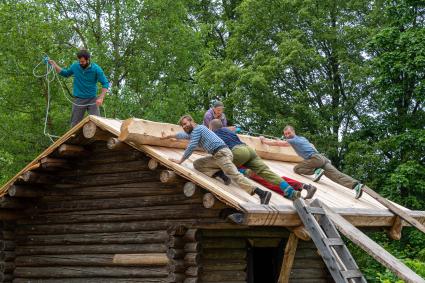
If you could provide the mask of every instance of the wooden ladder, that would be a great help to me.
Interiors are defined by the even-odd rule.
[[[319,251],[334,280],[338,283],[347,282],[367,282],[342,239],[335,226],[328,216],[323,208],[321,202],[317,199],[309,205],[302,199],[298,199],[293,203],[302,221],[309,232],[311,237]]]

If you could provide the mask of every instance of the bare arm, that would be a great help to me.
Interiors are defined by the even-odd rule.
[[[63,70],[62,69],[54,60],[50,60],[48,61],[51,66],[53,66],[56,72],[59,73]]]
[[[276,140],[266,139],[266,138],[262,136],[258,137],[260,138],[261,143],[268,145],[275,146],[283,147],[287,147],[292,146],[286,141],[280,140]]]

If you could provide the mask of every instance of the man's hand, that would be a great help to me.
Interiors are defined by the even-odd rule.
[[[96,100],[96,104],[98,107],[102,105],[104,100],[104,98],[102,97],[98,97]]]
[[[181,159],[169,158],[169,160],[175,163],[180,164],[182,163],[182,160]]]
[[[236,127],[234,126],[230,126],[226,128],[228,128],[228,129],[234,132],[236,132]]]

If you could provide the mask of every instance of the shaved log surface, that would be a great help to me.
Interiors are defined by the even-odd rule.
[[[134,278],[157,277],[168,277],[168,270],[164,267],[145,267],[147,268],[139,267],[86,267],[76,266],[68,267],[64,266],[62,267],[17,267],[14,272],[15,277],[28,278],[57,278],[100,277],[127,277]]]
[[[35,246],[17,246],[15,250],[16,255],[43,255],[78,254],[87,254],[118,253],[148,253],[165,252],[167,249],[165,243],[151,243],[147,244],[107,244],[101,245],[97,244],[83,245],[55,245],[43,246],[39,245]]]
[[[185,149],[189,141],[185,140],[178,140],[174,139],[162,140],[161,138],[163,134],[168,135],[183,131],[183,130],[180,126],[172,124],[155,122],[132,118],[124,121],[121,126],[119,140],[122,141],[133,142],[142,145],[144,144]],[[300,162],[302,160],[291,147],[282,147],[263,145],[258,137],[254,137],[239,135],[240,139],[245,143],[256,150],[257,154],[261,157],[273,160],[289,161],[294,162]]]
[[[60,176],[64,177],[69,176],[83,176],[101,174],[119,173],[123,172],[140,171],[146,170],[148,169],[147,165],[147,161],[144,157],[142,160],[129,161],[123,162],[118,162],[112,163],[98,164],[95,166],[89,165],[85,165],[79,166],[73,170],[69,170],[60,172]]]
[[[16,266],[70,266],[163,266],[168,264],[169,260],[164,252],[161,254],[157,253],[153,253],[149,254],[69,254],[47,255],[20,256],[16,257],[15,262]]]
[[[182,193],[183,191],[182,187],[180,186],[161,184],[156,181],[152,182],[146,182],[125,184],[121,184],[106,186],[80,187],[65,189],[50,189],[49,185],[47,189],[43,190],[43,199],[47,199],[53,201],[63,200],[84,199],[114,198],[127,197],[131,197],[163,195]]]
[[[191,204],[200,203],[200,200],[187,198],[181,194],[175,195],[148,196],[138,197],[119,198],[103,199],[77,200],[70,200],[51,202],[40,202],[37,207],[44,212],[62,212],[75,211],[99,209],[109,209],[146,207],[171,204]]]
[[[160,221],[134,221],[128,222],[94,223],[59,224],[43,225],[20,225],[15,233],[18,235],[26,235],[30,234],[35,235],[70,234],[79,233],[90,233],[113,232],[124,232],[154,230],[166,230],[170,226],[175,224],[175,221],[166,220]],[[182,221],[190,225],[194,221]]]
[[[214,260],[208,259],[202,261],[203,270],[206,271],[217,271],[221,270],[224,271],[233,271],[231,270],[241,271],[245,270],[247,266],[247,262],[245,259],[233,260]]]
[[[203,258],[208,259],[245,259],[247,255],[247,251],[244,249],[203,249]]]
[[[29,219],[19,219],[17,223],[24,224],[39,224],[80,223],[103,222],[112,222],[144,220],[184,219],[215,218],[219,218],[219,211],[215,210],[205,210],[202,205],[196,204],[188,205],[171,205],[165,206],[143,207],[120,209],[98,210],[77,211],[60,213],[42,213]]]
[[[243,271],[216,271],[212,272],[203,272],[200,277],[203,282],[216,282],[235,281],[245,281],[246,279],[246,273]]]
[[[134,232],[100,233],[76,234],[50,235],[37,235],[17,236],[16,241],[22,245],[48,245],[71,244],[125,244],[158,243],[164,243],[168,238],[166,231],[145,231],[141,232]]]
[[[138,278],[108,278],[102,277],[90,278],[66,278],[66,280],[62,279],[58,279],[36,278],[15,278],[13,282],[16,283],[27,283],[31,282],[44,283],[102,283],[140,283],[142,279]],[[143,283],[166,283],[173,282],[166,277],[161,278],[143,278]]]

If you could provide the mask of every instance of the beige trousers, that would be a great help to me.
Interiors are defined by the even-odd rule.
[[[252,182],[241,174],[233,163],[233,154],[229,148],[224,148],[217,151],[214,155],[210,156],[203,157],[196,160],[193,163],[194,168],[210,177],[214,175],[218,171],[221,169],[225,174],[239,185],[243,189],[250,194],[253,195],[256,187]]]
[[[311,158],[302,162],[298,164],[294,167],[294,172],[298,174],[305,175],[313,175],[316,168],[321,168],[325,170],[324,175],[333,181],[341,185],[351,189],[358,183],[358,181],[347,175],[341,172],[332,165],[330,160],[320,154],[314,154]]]

